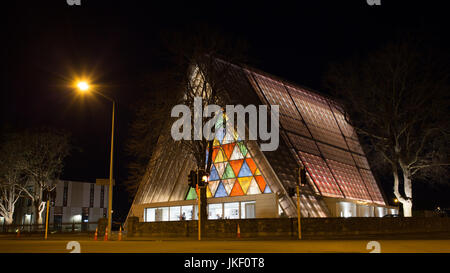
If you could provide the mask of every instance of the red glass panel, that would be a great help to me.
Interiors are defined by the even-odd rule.
[[[236,176],[238,175],[241,167],[243,163],[244,159],[238,159],[240,160],[235,160],[229,161],[230,164]]]
[[[233,151],[233,149],[235,145],[235,143],[232,143],[228,144],[222,145],[222,148],[228,160],[229,158],[230,160],[231,155]]]
[[[266,183],[264,179],[261,175],[257,175],[259,176],[255,176],[256,182],[257,182],[259,187],[262,193],[263,192],[264,192],[266,185]]]
[[[255,172],[257,168],[256,164],[255,163],[252,158],[248,158],[246,159],[247,165],[248,165],[250,169],[252,174],[255,174]]]
[[[239,196],[244,195],[244,193],[239,183],[237,181],[235,182],[230,194],[228,195],[233,196]]]

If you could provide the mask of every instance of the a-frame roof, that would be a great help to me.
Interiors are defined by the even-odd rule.
[[[295,203],[288,193],[289,188],[295,188],[297,177],[297,168],[301,164],[306,167],[310,183],[301,188],[302,214],[311,217],[323,217],[329,215],[321,196],[347,199],[381,205],[386,205],[382,193],[373,176],[355,131],[346,121],[342,113],[335,107],[330,98],[306,88],[288,82],[271,75],[243,65],[235,65],[219,60],[216,64],[219,70],[226,72],[226,78],[221,89],[226,90],[231,100],[230,104],[255,105],[279,105],[280,113],[280,140],[278,150],[270,152],[261,152],[257,141],[248,141],[246,144],[253,155],[272,191],[279,195],[279,203],[288,216],[296,216]],[[188,191],[187,174],[195,167],[195,163],[179,143],[170,138],[170,131],[161,136],[152,160],[138,190],[133,204],[140,204],[184,200]]]

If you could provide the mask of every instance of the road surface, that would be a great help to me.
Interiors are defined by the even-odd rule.
[[[243,241],[191,241],[172,240],[152,241],[100,241],[72,238],[64,238],[44,240],[40,239],[13,238],[0,238],[0,253],[69,253],[74,250],[83,253],[368,253],[373,251],[384,253],[450,253],[450,240],[376,240],[372,239],[368,240],[305,240],[301,241],[289,240],[251,241],[247,240]],[[74,248],[71,247],[67,248],[70,241],[79,242],[72,245],[79,246]]]

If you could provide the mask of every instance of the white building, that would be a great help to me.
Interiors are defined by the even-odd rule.
[[[108,192],[109,188],[107,180],[99,180],[95,183],[91,182],[73,181],[59,180],[56,185],[56,199],[50,204],[49,211],[49,222],[51,230],[54,223],[54,229],[64,229],[69,230],[73,228],[85,230],[95,230],[96,224],[89,225],[89,223],[97,223],[99,219],[107,217],[108,201]],[[19,225],[28,225],[34,223],[34,211],[32,203],[29,199],[25,199],[19,202],[16,211],[15,223]],[[44,222],[46,215],[46,209],[43,213]]]

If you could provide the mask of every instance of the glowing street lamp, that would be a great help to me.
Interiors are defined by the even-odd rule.
[[[114,131],[115,109],[116,104],[115,100],[101,93],[91,89],[89,84],[85,81],[79,81],[76,85],[80,93],[81,92],[85,92],[89,91],[90,92],[95,93],[103,97],[112,102],[113,105],[112,110],[112,122],[111,137],[110,160],[109,186],[108,205],[108,221],[107,232],[109,238],[111,236],[112,214],[112,206],[113,190],[112,192],[113,186],[113,163]]]
[[[78,89],[82,92],[84,92],[88,91],[90,87],[88,83],[84,81],[81,81],[77,83],[77,85]]]

